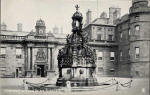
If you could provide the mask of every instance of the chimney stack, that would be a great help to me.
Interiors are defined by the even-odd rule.
[[[63,34],[63,27],[61,27],[61,29],[60,33]]]
[[[19,23],[17,25],[17,31],[22,31],[22,25],[23,24]]]
[[[60,33],[59,32],[59,30],[57,26],[56,25],[53,29],[53,33],[56,34]]]
[[[115,20],[121,17],[121,8],[115,7],[110,7],[109,10],[109,22],[110,24],[114,24],[114,21],[117,21]]]
[[[7,25],[3,22],[1,25],[1,30],[7,30]]]
[[[92,10],[91,12],[88,8],[88,11],[86,13],[86,25],[90,24],[92,19]]]

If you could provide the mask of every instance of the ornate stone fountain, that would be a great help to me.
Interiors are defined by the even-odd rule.
[[[83,19],[82,15],[83,14],[78,11],[79,6],[77,4],[76,7],[76,12],[73,14],[72,19],[72,34],[67,36],[67,43],[64,48],[63,48],[59,50],[58,59],[59,77],[57,80],[56,85],[59,86],[66,86],[66,82],[70,81],[71,86],[93,86],[97,85],[97,81],[95,77],[94,77],[96,65],[95,63],[96,55],[95,51],[94,51],[87,46],[87,40],[84,36],[83,38],[82,29],[82,19]]]
[[[95,75],[96,63],[95,65],[96,55],[95,51],[94,51],[88,47],[87,42],[87,38],[83,36],[82,29],[82,19],[83,19],[82,15],[78,10],[78,4],[76,7],[76,12],[73,14],[72,19],[72,34],[67,36],[67,43],[64,48],[63,48],[59,50],[58,59],[59,76],[57,79],[57,80],[56,84],[50,84],[49,82],[49,78],[45,81],[41,83],[32,83],[27,81],[23,81],[24,84],[28,86],[28,88],[26,87],[27,89],[32,90],[46,90],[63,91],[61,92],[65,91],[64,87],[62,86],[67,86],[67,90],[70,91],[80,91],[95,90],[102,89],[108,87],[116,86],[116,91],[118,91],[118,89],[119,85],[123,87],[127,87],[129,88],[131,87],[132,79],[124,84],[118,81],[114,78],[110,80],[105,81],[100,83],[98,83],[96,78],[94,77]],[[91,87],[85,87],[87,86],[93,86]],[[97,86],[97,88],[94,88],[94,86]],[[73,88],[70,87],[72,86]]]

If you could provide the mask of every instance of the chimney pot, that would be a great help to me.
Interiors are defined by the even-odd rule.
[[[7,30],[7,25],[3,22],[1,25],[1,30]]]
[[[22,25],[23,24],[19,23],[17,25],[17,31],[22,31]]]

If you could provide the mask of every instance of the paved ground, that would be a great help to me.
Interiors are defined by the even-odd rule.
[[[0,83],[1,91],[0,95],[55,95],[61,95],[68,94],[75,95],[79,94],[88,95],[94,94],[92,95],[149,95],[149,79],[140,78],[136,78],[132,79],[133,81],[130,88],[119,85],[118,90],[119,91],[116,91],[117,85],[111,86],[103,86],[95,87],[94,86],[93,91],[90,87],[88,91],[74,92],[69,92],[69,89],[65,90],[65,92],[55,91],[44,91],[46,92],[40,91],[27,91],[23,90],[23,82],[24,78],[8,78],[6,79],[0,79]],[[48,79],[44,78],[29,78],[25,80],[27,80],[31,82],[38,83],[42,82]],[[123,84],[129,82],[130,80],[130,78],[114,78],[118,81]],[[99,77],[98,80],[100,83],[105,81],[110,80],[113,78],[111,77]],[[56,78],[52,78],[54,79],[52,80],[47,81],[47,82],[55,84]],[[110,84],[113,81],[109,81]],[[65,87],[64,89],[66,89]]]

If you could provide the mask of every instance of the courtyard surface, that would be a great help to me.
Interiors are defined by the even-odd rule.
[[[4,78],[0,79],[0,95],[65,95],[63,94],[76,95],[80,94],[83,95],[92,95],[90,94],[97,95],[149,95],[149,79],[147,78],[132,78],[133,82],[132,80],[131,86],[131,87],[120,85],[111,85],[90,87],[82,88],[71,88],[72,89],[76,90],[76,91],[69,91],[67,87],[63,87],[64,91],[50,90],[52,91],[38,91],[24,90],[23,87],[23,81],[24,79],[33,83],[40,83],[47,80],[47,78]],[[132,79],[128,78],[124,78],[102,77],[98,77],[98,82],[100,83],[108,81],[107,84],[108,83],[112,84],[113,81],[109,81],[114,79],[123,84],[128,83]],[[56,80],[56,78],[54,77],[47,81],[48,83],[55,84]],[[77,91],[77,90],[82,89],[80,90],[85,89],[84,91]]]

